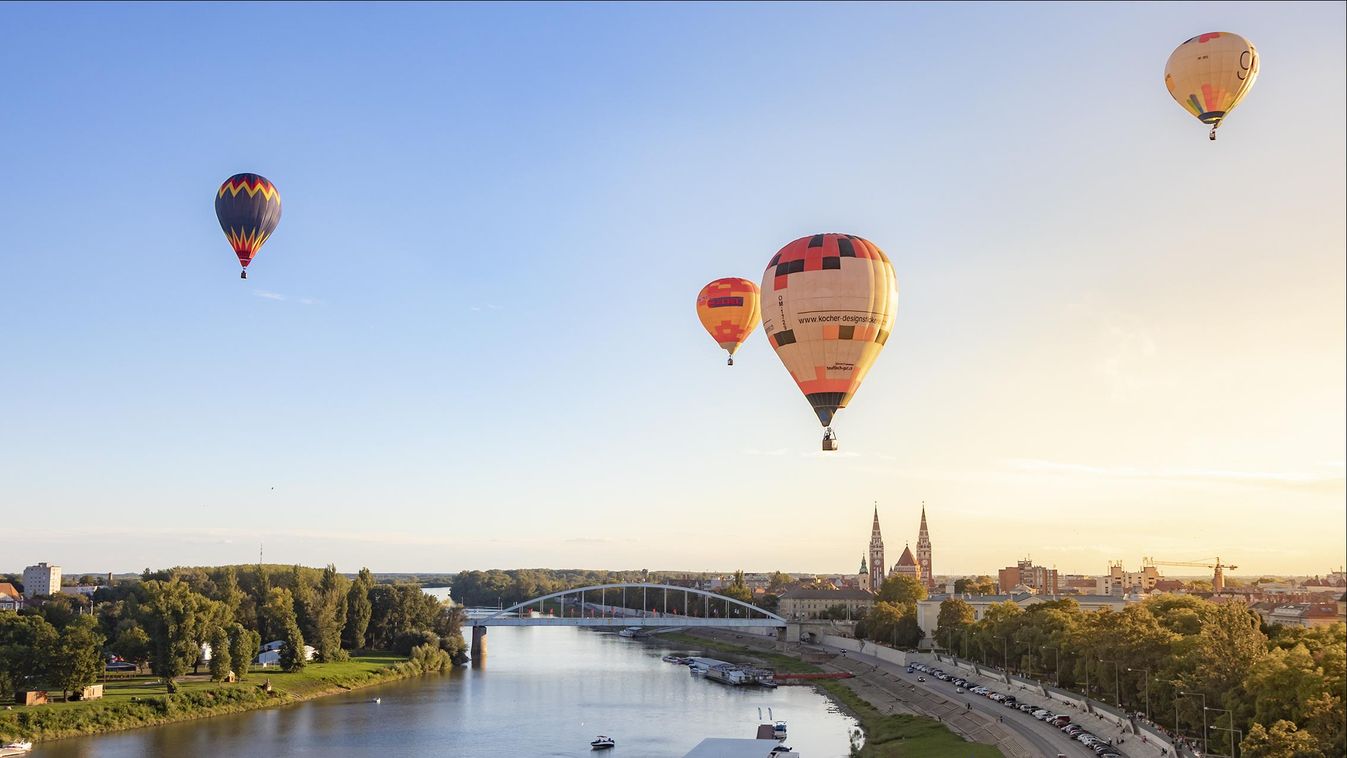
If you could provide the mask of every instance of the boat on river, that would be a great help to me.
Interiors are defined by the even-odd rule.
[[[616,746],[613,738],[601,735],[590,743],[592,750],[599,750],[610,749]]]
[[[5,755],[11,755],[20,752],[26,752],[31,750],[33,746],[32,741],[12,741],[0,745],[0,750]]]

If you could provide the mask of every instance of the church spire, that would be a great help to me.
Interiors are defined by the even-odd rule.
[[[935,583],[932,568],[932,546],[928,532],[924,501],[922,500],[921,517],[916,555],[918,563],[922,570],[922,579],[929,591],[934,591]]]

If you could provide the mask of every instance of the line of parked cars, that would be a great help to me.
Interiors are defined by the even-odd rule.
[[[1004,706],[1024,713],[1057,728],[1089,749],[1101,758],[1122,758],[1107,739],[1098,737],[1077,724],[1071,723],[1071,716],[1064,714],[1058,714],[1028,703],[1019,703],[1013,695],[998,692],[976,684],[956,674],[951,674],[923,663],[915,663],[907,667],[907,673],[922,673],[955,686],[957,694],[970,693],[979,695]],[[925,676],[919,676],[917,681],[925,681]]]

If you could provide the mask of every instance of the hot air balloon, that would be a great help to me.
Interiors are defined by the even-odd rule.
[[[696,304],[698,317],[706,330],[721,347],[729,352],[728,365],[733,365],[733,355],[760,322],[759,293],[757,285],[746,279],[730,277],[715,280],[704,286],[699,293]]]
[[[257,174],[241,173],[230,177],[219,188],[215,202],[215,208],[219,222],[237,256],[242,267],[241,278],[246,279],[246,268],[277,226],[281,216],[281,200],[277,188],[267,179]]]
[[[1188,39],[1171,53],[1165,68],[1165,82],[1171,96],[1202,123],[1211,125],[1209,139],[1216,140],[1216,129],[1252,88],[1260,68],[1259,56],[1253,44],[1240,35],[1227,32],[1211,32]]]
[[[831,425],[837,411],[847,406],[890,336],[897,308],[897,282],[891,262],[874,243],[849,234],[819,234],[798,239],[785,246],[770,260],[763,277],[763,328],[778,356],[805,395],[825,429],[823,450],[837,450],[837,441]]]

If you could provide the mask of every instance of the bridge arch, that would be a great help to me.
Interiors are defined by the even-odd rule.
[[[510,614],[514,614],[553,599],[562,599],[574,595],[580,596],[582,609],[585,604],[584,595],[589,592],[605,593],[614,590],[624,591],[634,589],[648,592],[652,590],[676,592],[711,600],[745,609],[745,616],[738,619],[726,617],[714,618],[717,626],[733,626],[735,621],[747,622],[755,626],[786,626],[787,619],[754,605],[720,594],[695,588],[658,584],[624,582],[567,589],[530,599],[471,621],[474,626],[496,625],[510,618]],[[647,625],[640,622],[657,621],[662,625],[676,625],[679,620],[697,620],[699,625],[708,625],[708,617],[694,617],[683,614],[662,614],[648,617],[648,609],[642,608],[637,616],[624,616],[620,618],[638,625]]]

